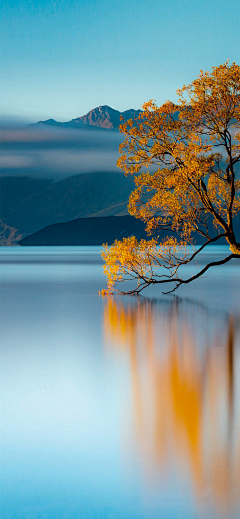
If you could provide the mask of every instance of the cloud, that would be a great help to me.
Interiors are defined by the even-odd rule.
[[[118,148],[123,138],[119,132],[113,131],[96,130],[92,131],[52,128],[41,126],[29,126],[27,127],[20,127],[6,128],[1,130],[2,154],[1,161],[2,175],[26,175],[41,176],[53,178],[63,178],[78,173],[83,173],[97,171],[117,171],[116,162],[119,156]]]
[[[15,154],[11,155],[2,155],[0,158],[0,166],[1,170],[5,168],[7,169],[18,168],[28,168],[32,166],[32,162],[30,158],[26,156],[18,155],[13,155]]]
[[[64,149],[60,150],[53,149],[42,152],[42,158],[46,167],[50,170],[59,171],[59,172],[67,170],[75,173],[79,171],[85,172],[96,171],[112,171],[116,170],[117,151],[107,151],[103,150],[99,151],[89,150]]]

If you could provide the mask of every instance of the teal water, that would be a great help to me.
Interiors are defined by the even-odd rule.
[[[240,267],[237,261],[214,270],[204,278],[177,291],[178,297],[163,296],[157,286],[149,290],[144,297],[100,297],[97,292],[106,286],[98,247],[1,247],[1,475],[1,519],[221,519],[240,519]],[[228,251],[221,247],[211,249],[208,258],[219,258]]]

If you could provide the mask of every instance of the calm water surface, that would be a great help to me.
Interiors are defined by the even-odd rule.
[[[176,297],[163,295],[157,287],[146,292],[146,297],[102,297],[97,294],[105,285],[99,249],[93,247],[3,248],[1,255],[1,519],[240,519],[240,267],[236,262],[217,269],[203,279],[179,290]],[[227,252],[223,248],[212,249],[208,257],[219,258]]]

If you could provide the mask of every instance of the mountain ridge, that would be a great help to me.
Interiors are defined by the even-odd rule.
[[[62,223],[52,224],[18,241],[18,244],[22,246],[52,246],[71,245],[75,246],[88,245],[96,245],[100,246],[104,243],[112,244],[115,239],[121,239],[128,236],[135,235],[138,239],[147,238],[147,234],[145,230],[145,223],[129,215],[119,216],[112,216],[100,217],[82,218]]]
[[[120,215],[96,216],[77,218],[70,221],[57,223],[49,225],[27,236],[19,236],[18,244],[22,246],[77,246],[96,245],[100,246],[104,243],[112,244],[115,239],[121,240],[123,237],[136,236],[137,240],[146,239],[150,240],[152,236],[148,236],[146,230],[146,223],[129,215]],[[202,245],[205,239],[195,232],[193,236],[197,245]],[[167,237],[169,231],[164,231],[156,230],[154,236],[160,236],[161,240]],[[240,229],[240,218],[238,218],[236,224],[237,235],[239,235]],[[218,243],[220,245],[226,245],[226,241],[223,237]],[[213,234],[214,232],[213,224],[209,221]],[[178,241],[181,239],[177,236]]]
[[[66,122],[59,122],[54,119],[50,119],[32,124],[29,126],[43,125],[67,128],[82,129],[90,129],[92,130],[97,129],[108,130],[112,130],[116,131],[121,123],[131,119],[137,118],[142,111],[141,110],[129,109],[122,112],[112,108],[107,105],[102,105],[91,110],[86,114],[82,116],[78,117]]]

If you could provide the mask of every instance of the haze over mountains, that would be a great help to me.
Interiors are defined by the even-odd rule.
[[[1,167],[1,244],[16,244],[18,240],[43,228],[48,225],[70,221],[77,218],[128,214],[127,208],[128,198],[133,186],[133,179],[125,177],[115,164],[119,155],[119,145],[123,138],[118,129],[121,117],[125,120],[139,116],[140,110],[130,109],[122,113],[107,106],[99,106],[85,115],[68,122],[61,123],[51,119],[23,127],[1,128],[2,151]]]
[[[105,106],[91,110],[88,114],[65,123],[61,123],[51,119],[26,126],[0,127],[1,139],[1,176],[28,176],[42,178],[49,178],[53,180],[59,180],[76,174],[99,171],[105,172],[119,171],[116,165],[119,154],[119,146],[123,139],[123,135],[118,130],[121,114],[124,120],[133,117],[137,117],[140,111],[130,110],[121,113],[109,107]]]

